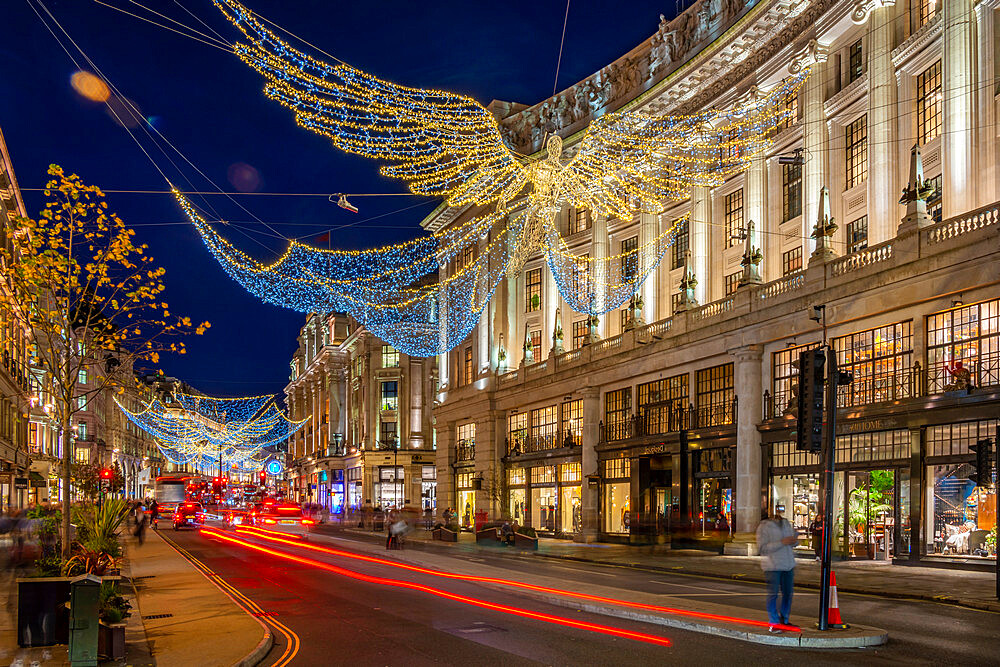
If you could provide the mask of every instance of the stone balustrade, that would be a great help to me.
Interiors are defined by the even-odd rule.
[[[963,215],[946,220],[923,231],[925,243],[931,245],[939,243],[997,223],[1000,218],[1000,207],[997,203],[987,206]]]
[[[893,239],[835,260],[830,263],[830,276],[838,276],[889,260],[893,257]]]

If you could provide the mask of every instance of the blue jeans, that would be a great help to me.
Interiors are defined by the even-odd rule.
[[[768,590],[766,603],[770,624],[783,624],[788,622],[792,601],[794,578],[794,568],[786,571],[777,570],[765,571]],[[781,596],[780,613],[777,602],[779,591]]]

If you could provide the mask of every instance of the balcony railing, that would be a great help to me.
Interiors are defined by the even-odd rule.
[[[509,456],[517,456],[568,447],[580,446],[581,442],[580,436],[567,429],[563,434],[558,433],[510,438],[506,439],[506,451]]]
[[[599,426],[601,442],[611,442],[651,436],[663,435],[684,429],[688,430],[732,425],[736,423],[738,402],[736,398],[721,404],[697,408],[691,405],[685,408],[666,410],[652,406],[640,406],[640,414],[633,414],[624,420],[606,424],[602,421]]]
[[[471,461],[475,460],[475,443],[463,443],[458,446],[456,456],[456,461],[460,462]]]

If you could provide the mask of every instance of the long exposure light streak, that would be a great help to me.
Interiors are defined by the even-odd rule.
[[[340,550],[288,539],[282,534],[253,527],[241,527],[238,531],[251,534],[261,539],[282,543],[335,556],[348,558],[445,578],[481,583],[500,585],[584,600],[666,614],[765,628],[776,627],[789,632],[801,632],[800,628],[794,626],[775,624],[758,620],[641,603],[541,586],[511,580],[454,573],[430,569],[375,557]]]
[[[364,574],[310,558],[299,556],[252,543],[220,532],[209,527],[200,531],[212,537],[280,558],[319,568],[330,572],[365,582],[413,590],[483,608],[573,628],[669,647],[672,643],[668,638],[604,625],[586,622],[487,601],[453,593],[422,584]]]

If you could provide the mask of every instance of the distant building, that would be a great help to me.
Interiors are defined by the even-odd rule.
[[[296,501],[318,503],[337,515],[351,514],[367,508],[434,509],[436,500],[436,479],[431,408],[434,360],[410,357],[385,344],[345,315],[331,314],[326,316],[310,315],[299,333],[299,346],[291,362],[290,382],[285,389],[289,417],[296,420],[307,418],[311,421],[288,440],[288,495]]]

